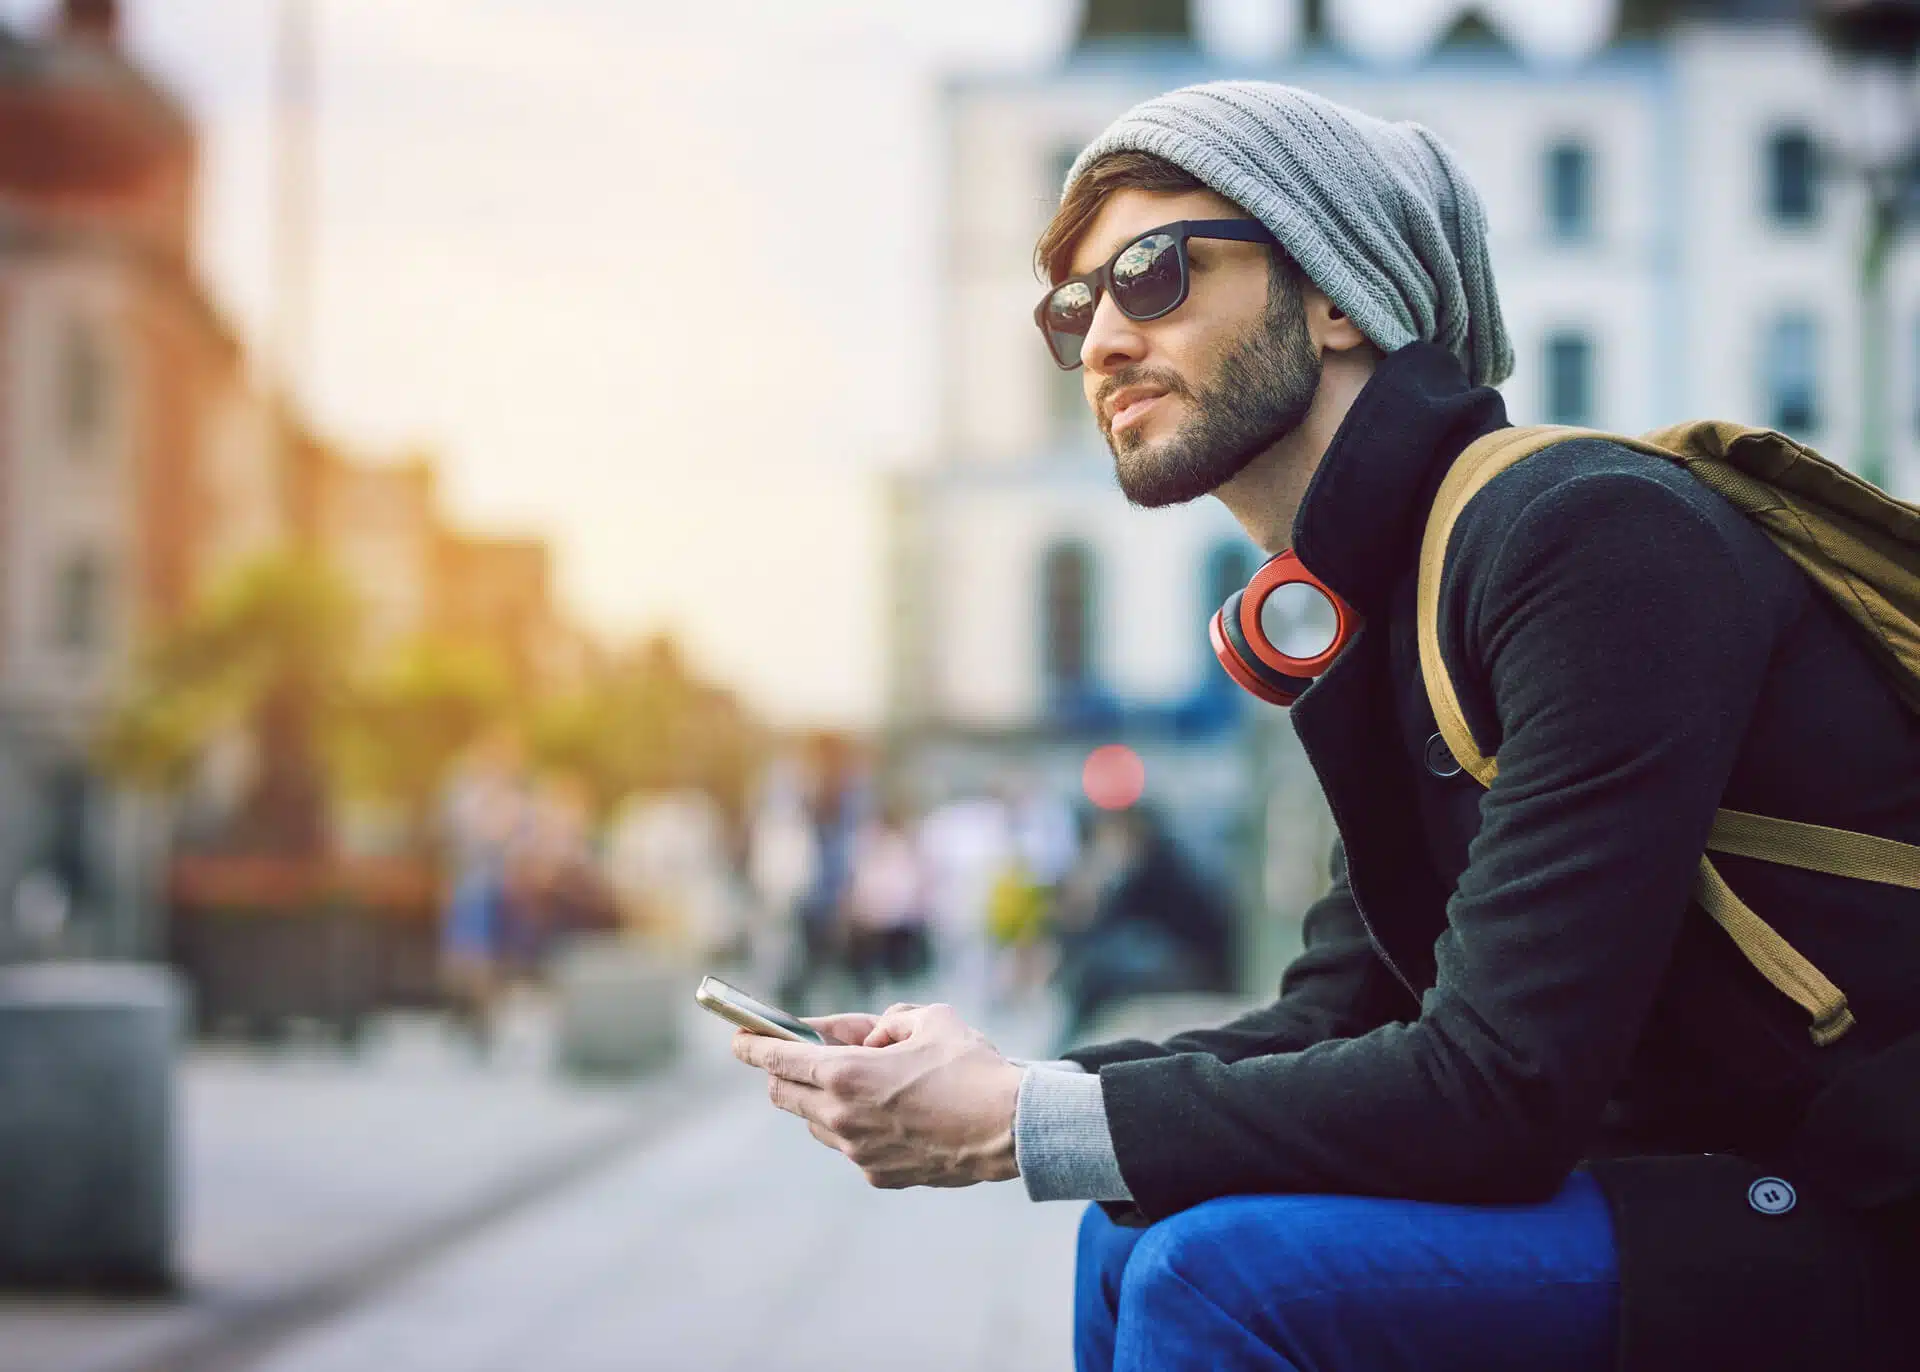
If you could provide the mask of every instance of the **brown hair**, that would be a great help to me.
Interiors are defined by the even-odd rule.
[[[1130,189],[1170,194],[1209,189],[1202,181],[1182,168],[1154,154],[1126,149],[1106,154],[1088,166],[1070,186],[1036,243],[1035,268],[1049,283],[1056,283],[1068,274],[1068,267],[1076,245],[1112,191]]]
[[[1129,189],[1172,194],[1212,189],[1188,171],[1157,155],[1131,150],[1107,153],[1092,163],[1070,187],[1036,243],[1035,269],[1050,284],[1058,284],[1066,275],[1079,240],[1112,192]],[[1272,266],[1270,289],[1276,301],[1284,290],[1305,278],[1289,254],[1276,243],[1270,247]],[[1226,202],[1244,216],[1248,212],[1230,199]]]

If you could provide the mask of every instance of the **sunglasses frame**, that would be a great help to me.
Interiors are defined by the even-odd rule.
[[[1034,319],[1043,336],[1050,357],[1061,370],[1072,371],[1084,365],[1082,358],[1069,363],[1062,362],[1053,345],[1053,334],[1046,323],[1048,305],[1062,288],[1076,283],[1088,285],[1093,293],[1092,310],[1097,312],[1103,294],[1111,295],[1124,316],[1141,323],[1161,318],[1178,309],[1189,297],[1191,271],[1187,245],[1189,239],[1200,238],[1273,244],[1279,240],[1261,222],[1252,219],[1213,219],[1175,221],[1143,231],[1121,245],[1103,264],[1086,273],[1064,278],[1052,285],[1034,309]],[[1180,274],[1176,298],[1163,308],[1139,315],[1128,309],[1113,290],[1112,268],[1123,255],[1145,238],[1163,234],[1172,237]]]

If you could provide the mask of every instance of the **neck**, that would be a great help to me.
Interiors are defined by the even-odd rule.
[[[1212,493],[1229,509],[1251,540],[1271,555],[1289,547],[1296,515],[1311,482],[1347,414],[1374,371],[1379,355],[1369,345],[1324,353],[1321,378],[1305,419],[1294,429],[1260,452],[1235,476]]]

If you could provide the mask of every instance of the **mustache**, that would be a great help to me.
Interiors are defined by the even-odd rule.
[[[1170,394],[1192,400],[1193,391],[1179,374],[1169,369],[1137,365],[1130,365],[1115,372],[1104,380],[1095,394],[1096,413],[1103,431],[1108,429],[1108,402],[1113,395],[1126,387],[1139,385],[1156,386]]]

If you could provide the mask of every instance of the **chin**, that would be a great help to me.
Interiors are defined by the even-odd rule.
[[[1151,445],[1141,443],[1115,450],[1115,474],[1118,486],[1131,504],[1143,508],[1160,508],[1187,502],[1206,492],[1191,489],[1191,478],[1176,469]]]
[[[1118,442],[1108,441],[1114,457],[1116,481],[1128,501],[1139,508],[1161,508],[1188,503],[1213,493],[1243,469],[1259,449],[1242,452],[1198,448],[1179,430],[1155,444],[1136,431],[1129,431]]]

